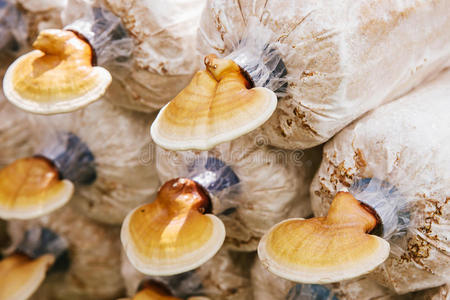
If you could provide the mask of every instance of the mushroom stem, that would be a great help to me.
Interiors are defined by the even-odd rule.
[[[161,187],[157,198],[154,203],[162,209],[167,211],[170,215],[185,215],[192,211],[197,211],[203,214],[211,212],[212,207],[210,199],[203,187],[194,181],[186,178],[177,178],[168,181]]]
[[[205,57],[204,62],[207,71],[211,73],[214,77],[217,82],[221,81],[225,78],[231,79],[235,79],[242,84],[243,88],[249,89],[252,88],[252,84],[245,77],[243,73],[242,75],[241,69],[236,63],[229,59],[220,59],[214,54],[210,54]]]
[[[372,210],[350,195],[350,193],[344,192],[338,192],[333,201],[327,215],[325,224],[329,226],[349,226],[358,227],[366,233],[371,232],[376,226],[378,222],[377,217],[373,210]]]
[[[52,58],[47,56],[54,56],[62,59],[70,57],[78,62],[76,64],[90,66],[93,53],[88,43],[87,43],[72,32],[52,29],[48,29],[40,32],[32,47],[43,52],[47,55],[40,59],[47,61]],[[39,65],[35,62],[35,66]]]
[[[85,185],[91,185],[96,179],[95,157],[86,144],[76,135],[70,132],[65,132],[63,133],[59,133],[56,138],[45,144],[45,148],[36,156],[42,156],[50,160],[55,165],[58,170],[60,175],[63,179],[67,179],[74,183]]]
[[[385,238],[389,238],[394,233],[399,232],[400,227],[409,223],[409,216],[406,210],[404,212],[398,204],[406,202],[402,198],[402,194],[393,186],[387,182],[374,178],[362,178],[360,179],[356,179],[354,183],[350,188],[350,193],[376,215],[379,220],[379,226],[374,229],[374,233]]]
[[[134,45],[132,39],[130,38],[126,29],[119,18],[112,13],[100,7],[94,7],[92,10],[92,15],[75,21],[64,28],[66,30],[72,31],[82,38],[89,44],[93,51],[93,65],[99,64],[102,65],[109,61],[112,61],[118,58],[127,58],[131,56]]]
[[[151,298],[147,298],[149,299],[153,299],[149,296],[151,295],[161,297],[166,297],[173,296],[173,295],[169,288],[164,284],[162,282],[151,279],[147,279],[140,283],[137,293],[134,299],[141,293],[146,295]],[[172,298],[174,299],[178,299],[179,298]],[[159,299],[161,298],[156,298]]]

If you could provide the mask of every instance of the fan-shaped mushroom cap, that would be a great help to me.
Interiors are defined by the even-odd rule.
[[[74,32],[63,30],[49,29],[41,31],[33,46],[35,50],[20,57],[9,67],[5,75],[3,87],[6,96],[13,104],[26,111],[43,114],[51,114],[72,111],[87,105],[101,97],[111,82],[111,76],[105,68],[91,66],[94,54],[89,44],[79,37]]]
[[[210,202],[209,198],[200,186],[195,182],[188,179],[181,178],[168,181],[161,188],[156,199],[153,203],[141,206],[129,213],[122,226],[121,238],[125,251],[133,266],[141,272],[150,275],[172,275],[188,271],[196,268],[214,256],[223,243],[225,236],[225,229],[223,223],[215,216],[207,213],[210,209]]]
[[[161,110],[151,128],[151,133],[154,141],[162,147],[171,150],[181,150],[192,149],[207,150],[220,143],[232,140],[257,128],[265,122],[273,113],[277,105],[277,97],[271,90],[261,87],[250,88],[251,85],[242,72],[239,66],[231,60],[219,59],[214,55],[210,55],[205,58],[206,70],[197,72],[189,85]]]
[[[279,276],[289,280],[305,283],[330,283],[352,278],[369,272],[384,261],[388,257],[390,249],[389,243],[379,237],[367,234],[377,225],[377,219],[369,209],[364,206],[349,193],[339,192],[334,199],[327,216],[308,219],[288,219],[274,226],[262,239],[258,248],[258,254],[263,264],[267,266],[270,271]]]
[[[0,261],[0,300],[24,300],[29,298],[39,287],[45,278],[45,275],[48,269],[54,262],[54,256],[50,254],[47,254],[35,259],[31,259],[23,255],[18,254],[14,254]]]
[[[6,219],[28,219],[38,217],[48,213],[62,206],[68,202],[73,194],[74,188],[73,184],[67,180],[60,180],[58,170],[47,159],[40,157],[20,159],[0,170],[0,217]]]

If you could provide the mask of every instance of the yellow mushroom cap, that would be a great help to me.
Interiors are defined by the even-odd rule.
[[[53,255],[49,254],[43,255],[35,259],[31,259],[23,255],[18,254],[14,254],[0,261],[0,300],[24,300],[29,298],[39,287],[44,280],[47,271],[54,262],[55,259]]]
[[[200,186],[194,181],[183,178],[167,181],[160,189],[154,202],[137,208],[128,214],[123,223],[121,233],[121,238],[126,254],[135,268],[144,274],[153,275],[174,275],[194,269],[210,259],[220,248],[225,238],[225,229],[222,221],[212,214],[203,214],[208,211],[210,204],[209,198]]]
[[[42,114],[51,114],[72,111],[87,105],[98,99],[104,94],[112,79],[110,73],[102,67],[93,67],[92,62],[94,54],[89,44],[73,32],[64,30],[52,29],[42,30],[33,45],[36,50],[30,52],[18,58],[8,69],[4,77],[3,86],[5,95],[13,104],[26,111]]]
[[[52,163],[46,159],[41,157],[33,157],[20,159],[7,166],[0,170],[0,218],[7,219],[28,219],[41,216],[61,207],[69,201],[74,191],[74,186],[69,180],[60,180],[58,171]]]
[[[182,299],[175,297],[172,296],[170,291],[163,285],[156,282],[150,281],[151,282],[146,282],[142,288],[132,299],[133,300],[182,300]]]
[[[389,243],[381,238],[366,233],[374,229],[377,224],[377,218],[370,209],[363,205],[349,193],[339,192],[334,199],[327,216],[308,219],[288,219],[276,225],[262,238],[258,247],[258,254],[261,261],[272,273],[288,280],[304,283],[328,283],[340,281],[356,277],[368,273],[383,262],[389,256],[390,248]]]
[[[250,88],[250,84],[243,74],[239,66],[231,60],[219,59],[212,55],[205,57],[206,70],[197,72],[188,86],[183,90],[161,110],[151,128],[151,134],[154,141],[162,147],[171,150],[183,150],[192,149],[207,150],[223,142],[229,141],[245,134],[257,128],[267,121],[277,107],[277,98],[274,92],[262,87]]]

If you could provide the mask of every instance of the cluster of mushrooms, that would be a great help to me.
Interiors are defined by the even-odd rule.
[[[0,0],[0,202],[0,300],[99,300],[108,299],[271,300],[450,299],[450,1],[326,1],[132,0]]]

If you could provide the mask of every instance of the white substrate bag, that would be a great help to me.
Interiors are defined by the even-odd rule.
[[[264,138],[257,135],[251,134],[227,143],[223,143],[209,151],[183,151],[173,152],[157,147],[157,171],[162,183],[174,178],[186,177],[194,180],[201,184],[209,193],[212,198],[212,211],[224,222],[227,236],[225,242],[232,249],[244,251],[251,251],[256,250],[260,237],[274,224],[291,216],[301,216],[305,217],[311,214],[308,189],[314,170],[314,163],[310,153],[286,151],[268,147]]]
[[[198,48],[203,54],[215,53],[219,56],[234,59],[247,73],[252,73],[255,67],[274,62],[273,56],[278,55],[283,64],[276,62],[279,67],[285,66],[287,74],[286,96],[279,100],[278,108],[272,117],[262,128],[273,145],[289,149],[308,148],[326,141],[348,124],[369,110],[394,99],[445,67],[450,57],[450,2],[446,0],[430,1],[413,0],[399,1],[382,0],[344,1],[246,0],[237,1],[211,0],[204,11],[200,24]],[[264,69],[257,77],[269,78],[274,76]],[[261,34],[261,29],[264,25],[272,31],[271,35]],[[256,86],[265,86],[271,82],[262,80]]]
[[[25,113],[16,108],[6,100],[3,94],[2,86],[0,86],[0,168],[20,157],[30,155],[31,153],[31,146],[27,143],[30,135],[29,124]],[[13,60],[21,46],[24,46],[27,35],[27,25],[24,17],[17,7],[12,3],[0,0],[0,79],[3,80],[4,74],[8,66]]]
[[[123,252],[121,270],[128,296],[133,296],[139,288],[139,285],[147,280],[153,280],[162,284],[169,289],[174,296],[184,299],[191,296],[205,296],[215,300],[249,300],[253,299],[251,294],[252,288],[249,278],[249,269],[254,257],[253,253],[237,253],[223,248],[210,260],[196,269],[191,271],[172,276],[162,277],[148,276],[139,272],[133,267]]]
[[[25,113],[16,108],[5,99],[0,88],[0,168],[8,164],[21,157],[27,156],[32,154],[32,148],[29,143],[30,135],[31,135],[29,122]]]
[[[113,224],[120,224],[128,212],[139,205],[151,201],[156,193],[159,183],[155,169],[155,160],[147,157],[154,147],[147,128],[155,116],[126,110],[115,106],[105,101],[99,101],[77,112],[52,116],[33,116],[33,142],[35,146],[35,154],[42,155],[56,163],[63,178],[67,178],[76,184],[73,205],[87,216],[101,222]]]
[[[449,204],[450,168],[450,121],[448,114],[450,107],[450,71],[440,73],[438,78],[421,86],[393,103],[387,104],[368,114],[345,129],[325,145],[322,164],[311,185],[312,207],[316,216],[326,215],[333,196],[343,188],[348,188],[361,201],[368,200],[383,209],[392,213],[391,222],[384,225],[391,243],[390,257],[369,276],[400,294],[437,286],[446,282],[450,277],[450,260],[449,229],[450,208]]]
[[[135,1],[103,0],[105,7],[118,16],[132,39],[135,46],[132,52],[132,61],[126,76],[116,76],[109,92],[113,94],[121,93],[121,97],[114,97],[114,103],[136,110],[151,112],[159,109],[174,97],[186,86],[194,74],[199,68],[202,60],[195,47],[196,37],[201,12],[206,0],[139,0]],[[116,72],[112,69],[113,75],[122,71]]]
[[[119,228],[102,225],[91,220],[78,212],[69,205],[43,217],[25,221],[11,221],[7,224],[12,242],[11,250],[15,249],[29,229],[31,233],[38,233],[40,229],[50,230],[66,243],[68,255],[59,262],[59,267],[49,271],[43,284],[31,299],[35,300],[54,299],[89,300],[114,299],[122,294],[124,290],[123,278],[120,273],[120,251]]]
[[[338,300],[335,295],[330,286],[311,284],[300,284],[278,277],[267,270],[261,263],[259,259],[256,259],[251,269],[251,278],[253,293],[253,299],[264,300]],[[339,298],[339,300],[344,300],[344,298]],[[364,300],[369,298],[360,298]]]
[[[412,299],[417,300],[448,300],[449,290],[447,285],[418,292],[399,295],[385,287],[382,286],[372,279],[366,276],[362,276],[358,278],[328,285],[306,284],[296,283],[279,277],[266,270],[259,260],[255,260],[251,270],[251,278],[253,294],[253,299],[264,300],[408,300]]]

